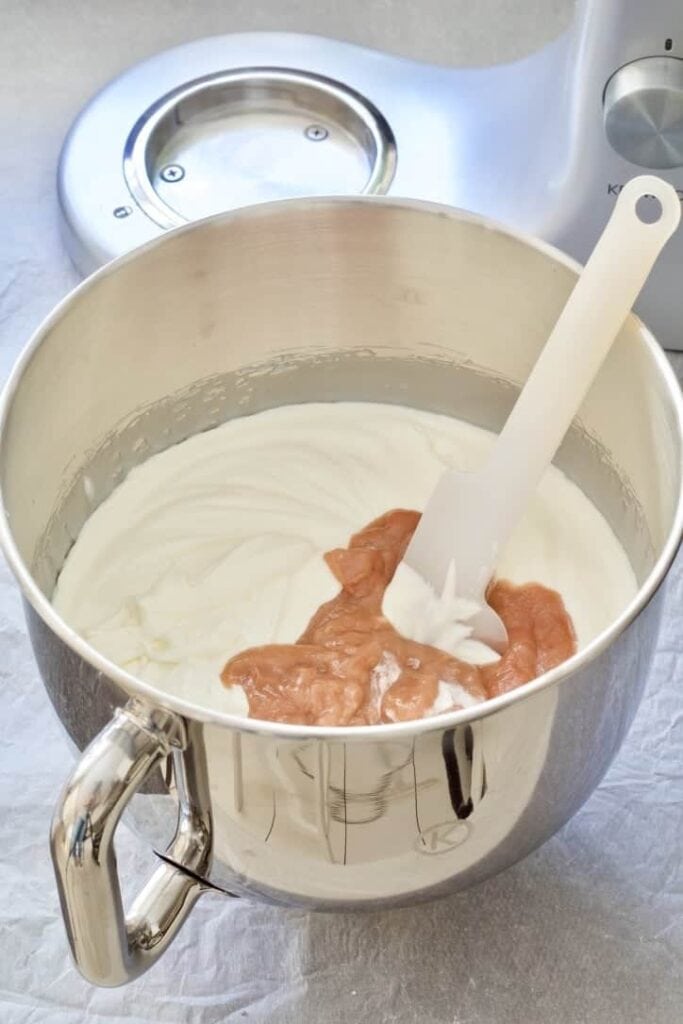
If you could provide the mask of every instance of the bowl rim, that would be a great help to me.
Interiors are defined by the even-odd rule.
[[[405,722],[360,726],[318,726],[272,722],[211,709],[165,692],[124,670],[98,652],[61,618],[35,581],[14,540],[4,501],[3,477],[0,472],[0,547],[28,603],[53,633],[85,661],[121,688],[125,693],[189,719],[238,731],[300,741],[316,739],[345,742],[392,741],[472,723],[526,700],[577,674],[604,653],[620,636],[652,600],[665,579],[683,538],[683,458],[681,480],[673,521],[660,554],[650,572],[621,614],[586,646],[562,664],[522,686],[469,708]],[[171,244],[176,237],[214,225],[228,225],[243,219],[268,219],[274,210],[305,210],[314,207],[362,208],[379,205],[433,215],[453,221],[471,223],[525,245],[578,275],[582,264],[549,243],[488,218],[462,209],[430,201],[370,195],[366,196],[330,196],[278,200],[213,215],[170,230],[105,264],[67,293],[38,325],[16,360],[0,395],[0,466],[4,463],[6,428],[16,393],[35,355],[60,320],[80,297],[121,267],[160,246]],[[634,323],[639,340],[665,386],[679,439],[683,451],[683,396],[674,372],[657,340],[637,315],[631,312],[626,322]]]

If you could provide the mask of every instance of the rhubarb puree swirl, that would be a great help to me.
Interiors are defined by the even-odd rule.
[[[454,696],[449,710],[477,703],[521,685],[569,658],[577,650],[573,624],[558,593],[538,583],[516,585],[502,580],[491,583],[487,599],[506,624],[510,644],[497,663],[481,666],[470,665],[438,649],[402,637],[382,613],[382,599],[421,516],[418,512],[396,508],[378,518],[352,537],[347,548],[330,550],[324,560],[342,588],[336,596],[320,606],[295,644],[266,644],[246,650],[227,661],[220,678],[226,687],[241,686],[247,695],[250,717],[281,722],[330,726],[363,725],[413,720],[433,713],[441,684]]]

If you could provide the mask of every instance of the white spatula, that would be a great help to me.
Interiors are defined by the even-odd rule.
[[[659,254],[680,221],[680,201],[673,187],[655,176],[642,176],[632,179],[620,192],[610,219],[567,302],[485,464],[479,471],[469,473],[449,470],[441,477],[427,505],[403,560],[441,595],[450,565],[455,567],[455,594],[480,604],[482,609],[470,622],[474,637],[500,651],[507,643],[506,627],[484,598],[501,550],[521,518],[544,472],[548,467]],[[643,196],[655,197],[661,205],[660,217],[651,223],[644,223],[635,207]]]

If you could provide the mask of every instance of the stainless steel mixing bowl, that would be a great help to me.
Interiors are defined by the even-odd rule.
[[[416,902],[460,889],[512,864],[558,830],[595,788],[617,750],[636,711],[657,637],[661,587],[681,537],[681,398],[664,355],[639,321],[630,316],[556,460],[608,518],[631,559],[641,589],[617,621],[582,652],[541,679],[477,708],[413,723],[352,729],[298,727],[234,718],[173,698],[118,669],[80,639],[49,605],[62,561],[87,517],[134,465],[173,443],[234,417],[288,402],[349,399],[390,401],[449,413],[498,430],[576,278],[577,267],[557,251],[460,212],[406,201],[322,199],[251,208],[181,229],[103,269],[69,296],[44,323],[18,363],[4,395],[1,444],[2,542],[25,596],[31,637],[48,695],[81,756],[55,811],[52,850],[69,938],[82,974],[100,984],[117,984],[136,976],[161,954],[199,894],[209,886],[289,904],[325,908],[374,907]],[[112,840],[125,808],[130,822],[157,849],[161,864],[127,915],[123,913]]]

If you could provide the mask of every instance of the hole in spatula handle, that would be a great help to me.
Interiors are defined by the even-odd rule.
[[[645,194],[640,196],[636,203],[635,207],[638,218],[645,224],[655,224],[661,219],[663,212],[663,207],[661,201],[657,196],[650,194]]]

